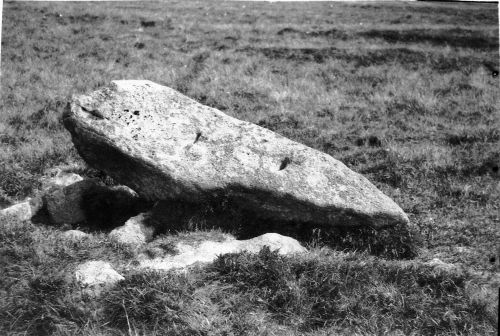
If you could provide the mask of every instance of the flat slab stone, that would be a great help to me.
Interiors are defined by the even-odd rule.
[[[282,255],[287,255],[298,254],[307,252],[307,249],[301,245],[298,241],[292,238],[275,233],[268,233],[248,240],[238,240],[229,238],[222,242],[208,241],[203,242],[197,246],[194,246],[180,242],[176,245],[176,249],[179,253],[176,255],[162,258],[144,259],[140,261],[139,268],[144,268],[158,270],[182,269],[198,263],[208,263],[212,262],[220,255],[231,253],[236,253],[246,251],[252,253],[258,253],[265,245],[272,251],[276,251]]]
[[[296,142],[254,124],[233,118],[215,109],[202,105],[170,88],[145,80],[112,81],[110,86],[87,95],[75,96],[64,115],[63,120],[80,155],[90,165],[105,172],[117,181],[128,186],[148,200],[183,200],[196,203],[202,203],[216,199],[226,199],[243,208],[252,211],[261,218],[332,225],[366,225],[377,227],[408,224],[408,217],[400,207],[365,178],[329,155]]]

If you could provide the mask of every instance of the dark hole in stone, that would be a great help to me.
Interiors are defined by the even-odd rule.
[[[492,74],[493,77],[497,77],[499,73],[497,72],[499,71],[493,71]]]
[[[202,134],[201,132],[197,132],[196,135],[196,137],[194,143],[197,143],[200,138]]]
[[[496,259],[495,256],[491,256],[489,260],[491,264],[492,263],[495,263]]]
[[[129,218],[135,216],[140,213],[151,207],[151,203],[138,197],[133,196],[124,190],[118,189],[113,189],[105,186],[97,185],[85,192],[82,198],[82,207],[87,219],[86,223],[82,223],[81,226],[89,230],[109,231],[124,224]]]
[[[498,165],[494,165],[492,166],[492,170],[494,173],[498,173],[499,169]]]
[[[136,110],[132,113],[137,116],[138,116],[140,112],[137,110]]]
[[[124,109],[124,112],[129,112],[129,110],[128,109]]]
[[[282,170],[286,168],[291,161],[289,157],[284,157],[286,158],[282,160],[279,170]]]

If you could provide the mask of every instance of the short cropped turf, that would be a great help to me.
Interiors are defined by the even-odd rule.
[[[72,94],[92,91],[115,79],[147,79],[173,88],[198,101],[332,155],[366,177],[398,203],[409,216],[414,228],[409,232],[314,228],[304,243],[314,246],[310,256],[284,258],[264,250],[258,255],[241,254],[222,257],[214,263],[185,274],[142,273],[126,267],[138,252],[108,242],[105,234],[94,231],[92,237],[76,244],[62,240],[59,228],[9,220],[0,224],[0,331],[12,335],[244,335],[416,334],[475,335],[495,334],[496,326],[499,244],[500,165],[498,4],[418,2],[360,3],[320,2],[303,3],[233,2],[213,1],[89,2],[4,2],[2,35],[0,125],[0,208],[38,193],[40,177],[52,166],[77,163],[86,174],[91,174],[75,150],[61,122],[61,114]],[[67,278],[76,265],[86,259],[110,260],[127,278],[98,300],[91,299]],[[449,271],[423,263],[434,258],[457,266]]]

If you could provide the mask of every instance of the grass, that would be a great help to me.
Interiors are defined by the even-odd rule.
[[[498,15],[494,4],[432,3],[286,3],[173,1],[140,3],[128,2],[73,3],[5,2],[3,16],[0,134],[0,205],[6,205],[37,193],[44,171],[58,164],[78,163],[83,174],[107,179],[83,165],[59,119],[71,94],[93,90],[114,79],[148,79],[174,88],[203,103],[217,108],[234,117],[253,122],[329,154],[366,176],[405,210],[419,234],[420,245],[414,247],[415,237],[407,232],[307,229],[302,238],[316,243],[309,257],[282,258],[263,250],[258,256],[243,254],[222,257],[212,265],[186,274],[145,274],[126,268],[137,252],[110,243],[104,234],[95,232],[89,239],[76,243],[64,241],[56,228],[13,221],[0,225],[1,248],[0,327],[4,334],[62,335],[209,334],[418,334],[482,335],[495,333],[496,294],[491,289],[498,285],[499,189]],[[86,297],[66,277],[77,264],[88,259],[107,259],[125,275],[126,281],[110,289],[103,302]],[[437,270],[421,262],[435,258],[458,265],[461,271]],[[165,236],[166,245],[173,253],[172,236]]]
[[[8,258],[2,260],[3,277],[1,287],[5,292],[0,309],[1,328],[8,334],[26,333],[32,335],[67,335],[71,334],[100,335],[128,334],[133,335],[247,335],[264,334],[319,335],[332,333],[365,335],[370,334],[460,334],[480,335],[493,334],[496,315],[493,289],[476,284],[467,270],[455,269],[449,270],[412,261],[385,260],[365,254],[335,252],[330,249],[312,248],[310,253],[302,256],[284,257],[265,248],[257,254],[243,253],[223,255],[208,267],[196,267],[189,272],[146,272],[122,265],[131,258],[130,252],[108,242],[104,235],[96,235],[78,243],[70,243],[62,238],[58,230],[39,227],[29,223],[10,222],[2,231],[2,255]],[[83,291],[71,281],[69,274],[80,261],[104,257],[116,266],[122,264],[120,271],[127,279],[108,289],[96,298]]]

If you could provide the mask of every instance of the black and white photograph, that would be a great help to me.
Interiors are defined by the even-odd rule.
[[[0,335],[13,336],[406,336],[498,336],[500,277],[500,160],[499,1],[445,1],[155,0],[129,1],[1,1],[0,124]]]

